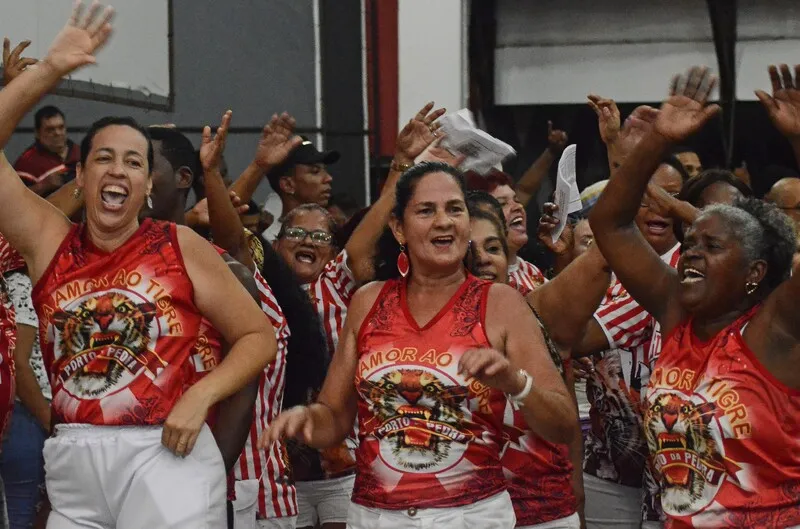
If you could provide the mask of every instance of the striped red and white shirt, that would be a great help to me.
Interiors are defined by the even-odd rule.
[[[268,284],[257,269],[253,274],[259,291],[261,308],[270,320],[276,333],[277,345],[276,359],[265,370],[259,381],[259,391],[256,398],[253,424],[242,454],[234,468],[234,476],[237,481],[259,479],[258,508],[258,519],[267,519],[296,516],[298,512],[295,487],[292,482],[288,457],[284,443],[275,443],[266,450],[258,450],[257,445],[258,438],[271,422],[281,411],[284,390],[287,353],[287,345],[290,333],[285,317]]]
[[[587,381],[587,396],[592,405],[589,413],[592,420],[592,427],[587,433],[585,441],[584,471],[599,478],[619,484],[641,488],[647,448],[643,430],[641,406],[642,390],[648,384],[654,361],[648,354],[653,333],[654,319],[630,295],[615,276],[600,307],[595,314],[595,318],[607,337],[609,349],[595,356],[595,370]],[[671,266],[676,266],[680,253],[680,245],[676,245],[660,257]]]
[[[509,279],[508,284],[514,288],[521,291],[524,289],[531,292],[548,281],[539,268],[531,263],[526,261],[521,258],[517,257],[515,263],[509,265],[508,270]]]

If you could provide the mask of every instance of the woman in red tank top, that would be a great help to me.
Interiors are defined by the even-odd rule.
[[[651,118],[651,130],[626,160],[597,202],[590,219],[598,245],[627,290],[663,326],[663,347],[649,383],[645,413],[645,430],[650,452],[650,465],[661,492],[661,505],[669,527],[792,527],[800,525],[800,340],[800,277],[789,275],[796,242],[790,220],[775,207],[754,199],[741,199],[732,206],[715,204],[703,210],[686,234],[677,270],[667,267],[637,233],[633,221],[652,172],[665,152],[697,131],[719,108],[705,105],[715,81],[706,69],[692,68],[686,77],[676,77],[669,97]],[[775,98],[762,94],[774,122],[800,138],[800,104],[791,74],[786,66],[782,85],[776,69],[773,73]]]
[[[538,435],[553,442],[568,442],[574,431],[575,412],[566,389],[547,352],[532,312],[512,288],[479,280],[465,271],[463,262],[469,242],[469,224],[462,173],[444,164],[421,164],[404,173],[397,185],[396,203],[391,223],[395,260],[382,255],[378,273],[389,279],[364,286],[353,298],[341,338],[318,402],[282,413],[262,440],[267,443],[291,436],[319,449],[340,442],[349,431],[357,413],[359,421],[356,482],[348,523],[352,528],[385,527],[407,527],[422,523],[451,527],[512,528],[515,522],[499,459],[502,415],[507,393],[521,404],[526,420]]]
[[[44,445],[48,491],[52,506],[51,522],[63,527],[180,527],[223,526],[225,522],[225,477],[220,453],[204,421],[209,409],[259,375],[276,354],[275,336],[259,308],[211,246],[188,228],[148,219],[140,223],[137,216],[152,188],[153,151],[147,131],[130,118],[106,118],[94,124],[82,142],[76,182],[85,199],[86,222],[76,225],[24,186],[4,156],[0,156],[0,230],[25,259],[34,287],[33,300],[39,316],[41,344],[53,392],[52,410],[57,434]],[[24,71],[0,91],[0,145],[5,145],[21,118],[68,73],[95,61],[93,54],[110,37],[112,9],[95,4],[87,10],[80,3],[38,67]],[[208,320],[231,346],[227,357],[207,376],[191,386],[190,352],[199,335],[201,318]],[[221,146],[225,134],[218,134],[215,142]]]

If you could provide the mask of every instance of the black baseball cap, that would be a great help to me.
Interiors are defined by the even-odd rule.
[[[327,165],[335,163],[340,159],[340,152],[334,150],[326,151],[319,151],[314,144],[306,136],[301,136],[303,141],[299,146],[294,149],[284,163],[270,171],[268,178],[271,186],[275,191],[279,191],[279,181],[282,176],[286,175],[289,170],[296,165],[300,164],[307,165],[313,165],[321,163]]]

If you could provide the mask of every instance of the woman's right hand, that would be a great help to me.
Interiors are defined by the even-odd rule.
[[[274,443],[281,440],[289,438],[293,438],[305,444],[309,444],[311,440],[314,428],[312,415],[308,406],[297,406],[279,414],[262,434],[259,439],[258,444],[258,449],[266,449]]]
[[[110,6],[105,8],[96,0],[92,4],[87,14],[83,16],[84,6],[82,0],[76,0],[70,19],[54,40],[44,60],[48,64],[61,76],[65,75],[85,65],[96,63],[94,53],[100,49],[107,41],[112,32],[111,20],[115,11]]]
[[[705,123],[720,110],[719,104],[706,105],[707,101],[716,84],[716,76],[712,75],[707,67],[693,67],[684,75],[676,75],[673,79],[669,98],[664,101],[654,125],[654,130],[670,142],[676,143],[685,139],[702,128]]]
[[[554,203],[548,202],[543,205],[543,213],[539,220],[539,226],[537,235],[541,243],[555,254],[561,256],[573,248],[573,230],[571,225],[567,224],[556,242],[552,241],[552,233],[558,225],[559,220],[557,216],[559,213],[558,206]]]

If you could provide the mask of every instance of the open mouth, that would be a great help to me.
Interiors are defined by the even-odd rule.
[[[692,476],[692,471],[687,465],[675,464],[668,467],[663,470],[666,481],[672,485],[687,486]],[[667,433],[662,433],[658,434],[659,451],[668,450],[687,450],[687,444],[685,436],[679,434]]]
[[[436,247],[440,249],[449,249],[454,242],[454,236],[439,236],[432,239],[432,244]]]
[[[122,208],[129,195],[128,191],[125,187],[115,184],[109,184],[102,187],[101,192],[101,197],[103,205],[105,208],[112,211],[116,211]]]
[[[493,282],[495,282],[497,278],[497,274],[494,272],[489,270],[481,271],[479,269],[477,276],[477,277],[481,279],[486,280]]]
[[[397,410],[399,415],[406,417],[419,419],[426,420],[430,419],[431,414],[430,410],[413,406],[400,406]]]
[[[654,235],[662,235],[666,233],[670,228],[669,222],[659,221],[650,221],[646,223],[648,232]]]
[[[526,227],[525,224],[525,218],[521,215],[513,217],[509,223],[509,229],[520,231],[524,231]]]
[[[681,281],[683,283],[695,283],[701,281],[705,278],[705,274],[694,268],[688,267],[683,269],[683,277]]]
[[[91,336],[89,345],[91,349],[92,348],[100,347],[110,345],[117,343],[120,337],[118,333],[96,333]]]
[[[298,250],[295,255],[295,260],[301,263],[306,264],[314,264],[316,261],[316,257],[315,253],[310,251],[304,250]]]

